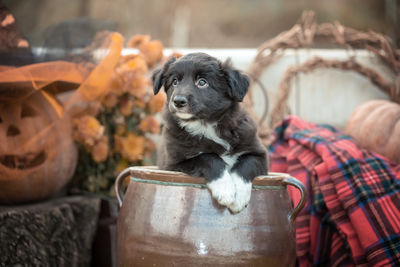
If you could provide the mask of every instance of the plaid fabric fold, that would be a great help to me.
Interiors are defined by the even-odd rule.
[[[276,172],[286,172],[303,182],[308,192],[307,204],[296,219],[297,254],[299,266],[400,266],[400,166],[375,153],[359,148],[352,138],[329,126],[312,124],[294,116],[290,116],[275,128],[273,141],[270,147],[271,171]],[[299,192],[292,188],[288,188],[293,202],[297,203],[300,198]]]

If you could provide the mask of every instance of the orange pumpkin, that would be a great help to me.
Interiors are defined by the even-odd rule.
[[[360,105],[354,110],[347,123],[345,132],[353,137],[358,142],[360,146],[380,154],[395,162],[400,163],[400,105],[386,100],[373,100]]]
[[[56,100],[40,91],[36,91],[18,99],[0,101],[0,203],[19,203],[48,198],[58,192],[71,179],[77,163],[77,151],[72,136],[71,120],[67,113],[61,114],[49,103]]]

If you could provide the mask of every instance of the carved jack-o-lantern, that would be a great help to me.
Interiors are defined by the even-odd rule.
[[[72,136],[71,120],[67,113],[59,114],[48,101],[56,100],[40,91],[36,91],[23,99],[0,101],[0,203],[18,203],[47,198],[56,193],[71,179],[77,163],[77,151]]]

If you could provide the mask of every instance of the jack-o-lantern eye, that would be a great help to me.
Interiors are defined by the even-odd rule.
[[[35,109],[30,106],[26,104],[23,104],[22,107],[21,114],[21,118],[30,117],[34,117],[38,115],[38,113]]]
[[[20,134],[20,130],[14,125],[11,124],[11,126],[10,124],[7,130],[6,136],[16,136]]]
[[[17,117],[18,121],[10,122],[7,128],[6,136],[9,137],[13,137],[17,136],[21,134],[21,129],[17,126],[21,121],[25,119],[37,117],[40,114],[35,109],[28,104],[26,103],[21,103],[20,106],[20,114],[18,118]],[[1,124],[2,120],[0,120]]]

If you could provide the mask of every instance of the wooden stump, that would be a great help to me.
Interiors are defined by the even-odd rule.
[[[97,227],[100,204],[100,199],[77,196],[71,197],[61,198],[35,204],[16,206],[0,206],[0,266],[64,266],[68,267],[73,266],[90,266],[91,260],[91,249]]]

